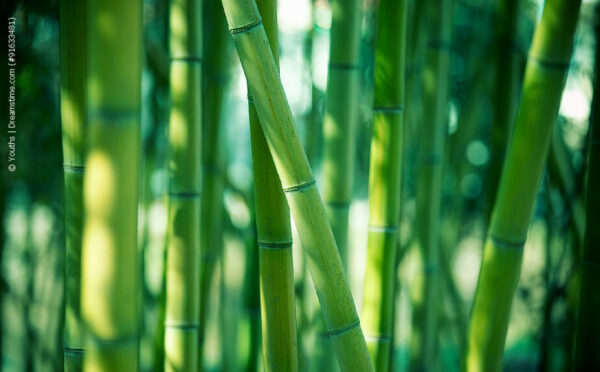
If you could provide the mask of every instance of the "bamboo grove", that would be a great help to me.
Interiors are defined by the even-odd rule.
[[[2,178],[0,250],[0,371],[372,372],[411,371],[600,371],[600,314],[598,221],[600,177],[600,2],[575,0],[51,0],[31,0],[2,5],[8,21],[9,60],[6,74],[8,127],[7,170]]]

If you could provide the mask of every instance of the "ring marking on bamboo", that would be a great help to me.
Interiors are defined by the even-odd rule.
[[[70,173],[74,173],[83,174],[85,170],[85,166],[73,165],[63,164],[63,170],[66,172]]]
[[[248,32],[262,24],[262,20],[260,17],[258,20],[247,25],[238,27],[237,28],[229,29],[229,31],[232,35],[239,34],[247,33]]]
[[[502,249],[507,249],[522,250],[526,241],[527,240],[518,241],[520,242],[511,241],[509,240],[496,237],[490,234],[489,239],[491,240],[495,247]]]
[[[348,201],[326,201],[325,204],[330,207],[333,208],[347,208],[350,204],[350,202]]]
[[[194,331],[198,329],[199,329],[200,325],[199,323],[174,323],[166,322],[165,325],[166,328],[177,329],[179,329],[183,331]]]
[[[82,348],[77,348],[69,347],[65,345],[63,348],[64,354],[67,355],[71,355],[76,356],[85,354],[84,353],[84,349]]]
[[[175,62],[184,63],[196,63],[200,64],[203,62],[203,58],[199,57],[194,57],[192,56],[186,57],[181,56],[177,57],[173,57],[173,56],[169,58],[169,59],[171,63]]]
[[[398,232],[398,226],[381,226],[369,225],[368,227],[368,231],[371,232],[377,232],[387,234],[394,234]]]
[[[302,192],[316,185],[316,180],[312,179],[312,180],[293,186],[283,188],[284,193],[295,193]]]
[[[328,330],[327,332],[331,338],[339,337],[357,328],[360,328],[360,321],[358,318],[356,321],[347,326],[334,330]]]
[[[404,110],[404,108],[402,107],[374,107],[373,110],[374,113],[394,114],[402,114]]]
[[[568,62],[554,61],[543,59],[545,58],[536,57],[530,54],[528,57],[529,60],[533,62],[539,67],[554,70],[563,71],[568,69],[570,65],[570,61]]]
[[[179,199],[187,199],[198,198],[202,195],[201,194],[200,192],[171,192],[171,190],[168,194],[170,198]]]
[[[330,68],[328,69],[347,70],[356,70],[360,69],[360,65],[359,64],[349,63],[342,63],[330,62],[328,67]]]
[[[97,108],[89,110],[89,122],[94,124],[94,120],[99,120],[103,121],[103,126],[107,122],[111,123],[118,122],[126,122],[140,119],[140,112],[138,108],[125,109],[107,108]]]
[[[260,248],[272,250],[278,250],[291,248],[293,244],[293,241],[277,242],[271,242],[257,241],[257,243]]]
[[[391,337],[389,336],[382,336],[384,335],[375,336],[365,335],[365,340],[370,341],[380,342],[383,343],[387,343],[391,342]]]

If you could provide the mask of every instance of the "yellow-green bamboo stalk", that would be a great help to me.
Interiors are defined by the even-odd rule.
[[[488,180],[488,197],[490,210],[495,199],[502,166],[516,111],[519,76],[519,58],[517,45],[517,24],[519,4],[519,0],[498,0],[496,4],[496,18],[495,23],[496,43],[495,47],[496,59],[496,67],[493,121],[492,125],[492,134],[490,166]]]
[[[437,345],[438,291],[440,218],[442,185],[442,158],[446,133],[446,116],[450,51],[451,23],[451,1],[444,0],[431,6],[428,18],[428,40],[425,53],[425,66],[423,72],[423,119],[419,129],[417,188],[416,235],[420,259],[413,285],[413,332],[411,336],[411,369],[428,371],[434,369]]]
[[[200,278],[200,243],[201,149],[202,30],[201,26],[202,8],[200,0],[170,0],[170,108],[169,131],[169,158],[168,162],[169,178],[169,216],[166,279],[165,358],[165,371],[196,371],[198,367]]]
[[[64,370],[68,371],[82,371],[84,345],[80,306],[81,258],[83,223],[83,186],[85,154],[85,147],[84,143],[86,112],[86,1],[61,0],[60,4],[61,108],[65,192],[65,239],[66,243],[65,280]]]
[[[597,226],[600,221],[600,197],[597,192],[600,188],[600,49],[600,24],[596,23],[596,48],[594,92],[590,121],[588,147],[586,191],[586,224],[584,241],[580,266],[581,284],[579,298],[574,358],[574,370],[581,371],[593,371],[600,370],[600,354],[596,351],[600,350],[600,340],[598,336],[600,329],[600,322],[598,318],[600,311],[600,293],[597,288],[600,278],[600,250],[598,246],[600,239],[600,231]],[[600,16],[600,7],[596,6],[596,17]]]
[[[104,371],[118,372],[135,371],[138,367],[139,329],[139,292],[140,284],[137,248],[137,218],[140,159],[140,119],[142,48],[142,1],[98,0],[87,0],[87,33],[87,96],[88,152],[85,163],[84,190],[85,219],[82,252],[81,310],[86,333],[84,370],[89,372]]]
[[[248,83],[259,119],[303,246],[307,262],[319,299],[330,336],[341,367],[343,371],[373,371],[373,366],[371,362],[343,266],[314,178],[296,132],[294,122],[260,16],[253,0],[222,0],[228,22]]]
[[[392,346],[394,297],[396,256],[400,210],[400,203],[402,152],[402,136],[405,84],[405,65],[407,4],[406,0],[382,0],[379,2],[375,59],[375,95],[373,112],[374,122],[371,144],[369,187],[369,226],[367,252],[367,262],[363,295],[363,307],[362,316],[368,346],[376,371],[388,372]]]
[[[544,167],[572,50],[573,40],[580,4],[580,0],[547,0],[540,21],[536,29],[530,49],[522,90],[522,95],[513,134],[503,169],[497,196],[485,245],[480,273],[472,310],[465,358],[467,371],[499,371],[501,367],[503,350],[513,296],[517,286],[525,241]]]
[[[199,339],[199,355],[198,360],[199,370],[203,370],[202,363],[211,284],[214,274],[217,261],[222,252],[223,238],[222,234],[223,202],[224,152],[222,148],[221,133],[221,121],[222,103],[226,79],[226,59],[229,37],[227,32],[225,18],[221,5],[216,1],[203,1],[203,46],[211,52],[205,54],[203,66],[202,119],[203,132],[202,137],[202,174],[201,229],[200,286]]]
[[[253,100],[249,98],[249,107],[254,183],[254,193],[260,272],[260,295],[264,365],[265,371],[297,371],[298,367],[294,294],[294,280],[292,260],[292,238],[289,211],[283,190],[257,115]],[[276,0],[257,0],[257,4],[275,63],[278,67],[277,4]]]

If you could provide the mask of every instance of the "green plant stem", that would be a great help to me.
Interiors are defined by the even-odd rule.
[[[393,317],[396,274],[395,269],[400,211],[402,156],[402,137],[405,88],[405,66],[407,2],[394,0],[380,0],[378,12],[378,23],[375,57],[375,77],[374,122],[371,144],[369,187],[369,226],[367,252],[367,261],[363,295],[363,309],[362,313],[368,347],[375,366],[375,370],[385,372],[389,370],[390,355],[392,347]]]
[[[64,337],[64,371],[82,371],[84,346],[83,333],[81,322],[80,294],[81,284],[81,258],[83,223],[83,182],[85,166],[85,147],[84,143],[86,112],[86,26],[86,1],[61,0],[60,4],[61,90],[61,110],[65,195],[65,234],[66,248],[65,275],[65,314]]]
[[[137,248],[137,220],[140,159],[140,119],[142,48],[142,1],[88,0],[86,24],[87,32],[87,94],[88,152],[85,163],[84,190],[85,219],[82,252],[81,308],[83,321],[87,331],[85,344],[84,371],[134,371],[138,369],[140,289],[139,264]]]
[[[425,55],[425,65],[423,73],[423,118],[419,133],[417,180],[416,238],[421,259],[413,285],[413,322],[415,326],[411,339],[411,369],[428,371],[435,368],[437,343],[438,337],[437,332],[439,280],[440,218],[442,187],[442,159],[447,128],[446,116],[450,54],[451,22],[451,1],[445,0],[435,6],[430,7],[428,22],[429,35]]]
[[[586,213],[586,224],[584,241],[581,259],[579,263],[581,280],[575,341],[574,364],[574,370],[583,371],[589,371],[600,370],[600,356],[597,352],[600,348],[600,341],[597,336],[600,331],[600,322],[598,318],[600,311],[600,295],[597,286],[600,281],[600,250],[597,245],[600,240],[600,232],[597,227],[600,220],[600,198],[598,194],[600,187],[600,136],[600,31],[600,25],[596,22],[596,49],[594,91],[590,119],[587,166],[587,178],[585,207]],[[600,8],[596,5],[596,18],[600,13]]]
[[[201,162],[201,122],[202,26],[202,8],[200,0],[170,0],[170,101],[168,170],[169,174],[169,216],[166,279],[165,356],[165,371],[196,371],[198,367],[200,279],[200,234]]]
[[[512,138],[504,165],[483,254],[482,265],[471,314],[465,362],[467,371],[500,371],[502,362],[502,356],[512,301],[518,281],[524,246],[552,135],[552,130],[558,111],[562,90],[569,64],[580,2],[576,0],[548,0],[545,4],[541,20],[535,31],[529,54],[522,90],[522,95]]]
[[[264,135],[261,129],[261,123],[256,112],[254,101],[250,97],[249,108],[252,152],[254,183],[254,191],[258,247],[259,245],[261,317],[262,321],[264,364],[265,371],[298,371],[295,311],[294,278],[292,260],[292,238],[289,211],[283,190]],[[277,4],[276,0],[258,0],[257,4],[276,66],[278,65]]]
[[[330,336],[341,367],[343,371],[373,371],[373,367],[364,338],[348,282],[345,276],[341,259],[318,192],[314,178],[296,132],[294,122],[260,16],[253,0],[222,0],[230,30],[234,39],[266,141],[268,145],[302,243],[307,262],[319,299]]]

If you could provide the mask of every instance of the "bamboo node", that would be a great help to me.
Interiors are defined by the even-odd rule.
[[[179,329],[183,331],[194,331],[198,329],[199,329],[200,325],[199,323],[181,323],[165,322],[165,326],[166,328],[170,328]]]
[[[302,192],[316,185],[316,180],[312,179],[312,180],[293,186],[283,188],[284,193],[293,193]]]
[[[528,60],[529,60],[535,63],[539,67],[556,70],[563,71],[568,69],[570,65],[570,61],[566,62],[558,61],[547,60],[543,58],[537,57],[530,54],[528,56]]]
[[[81,166],[73,165],[63,164],[63,169],[65,172],[72,173],[76,173],[83,174],[85,170],[85,166]]]
[[[293,241],[278,242],[267,242],[258,240],[257,243],[260,248],[267,249],[272,249],[276,250],[281,249],[287,249],[292,247],[293,243]]]
[[[342,63],[330,62],[328,67],[330,68],[328,69],[348,70],[356,70],[360,69],[360,64],[350,63]]]
[[[202,195],[201,194],[200,192],[175,192],[169,191],[168,194],[169,197],[175,199],[187,199],[198,198]]]
[[[229,29],[229,32],[233,35],[246,33],[250,31],[258,26],[262,24],[262,20],[260,17],[258,20],[247,25],[235,28]]]
[[[490,234],[489,238],[497,248],[505,249],[509,249],[522,250],[526,241],[527,240],[517,241],[519,242],[511,241],[509,240],[496,237]]]
[[[84,351],[84,349],[82,348],[78,348],[70,347],[65,345],[64,344],[63,349],[65,355],[69,355],[78,356],[83,355]]]
[[[358,318],[356,321],[347,326],[334,330],[328,330],[327,333],[328,333],[330,337],[334,338],[335,337],[339,337],[355,329],[360,327],[360,321]]]

